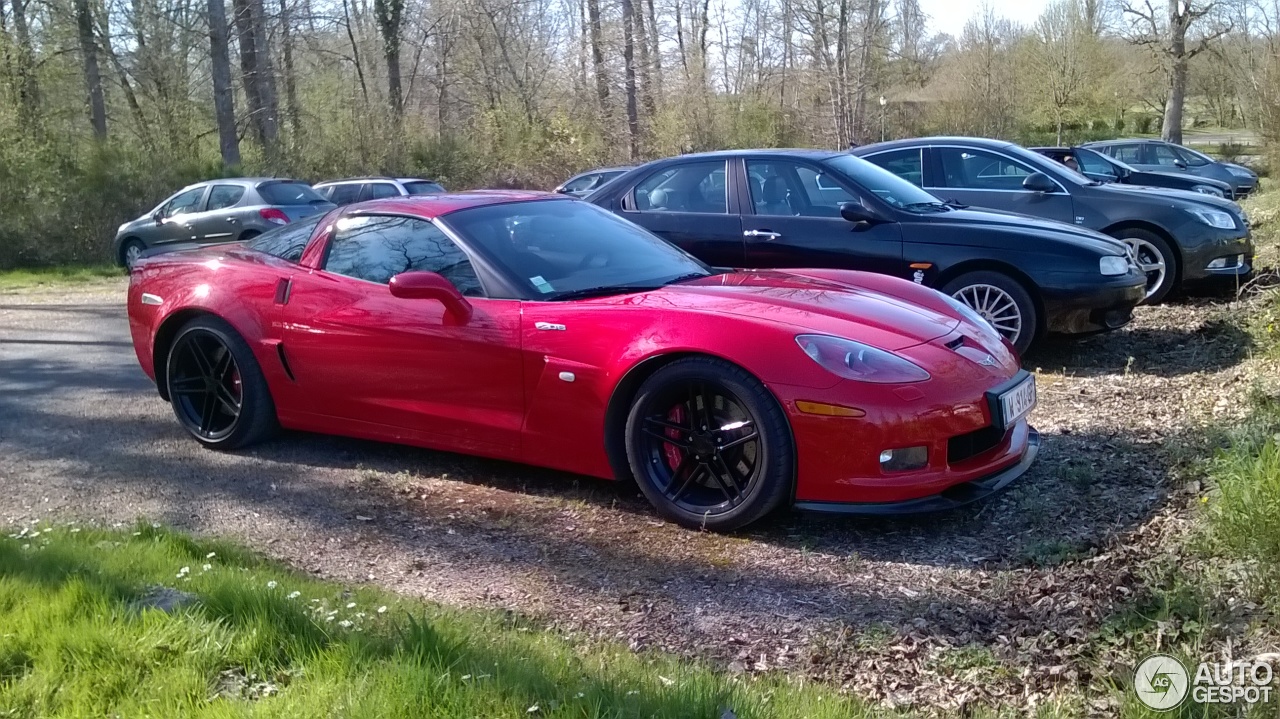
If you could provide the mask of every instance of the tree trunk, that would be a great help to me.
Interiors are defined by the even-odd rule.
[[[344,16],[344,25],[351,49],[354,66],[366,106],[369,100],[368,89],[363,70],[363,66],[360,58],[359,49],[355,36],[353,26],[353,15],[350,8],[349,0],[342,0],[342,4]]]
[[[643,114],[651,124],[656,114],[656,103],[654,92],[652,69],[652,59],[650,51],[650,43],[648,37],[650,30],[646,25],[645,9],[643,3],[634,14],[639,56],[637,71],[640,91],[640,98]]]
[[[402,115],[403,103],[400,61],[402,20],[404,5],[404,0],[374,0],[375,17],[383,45],[383,52],[388,74],[388,100],[393,118],[397,123]]]
[[[289,6],[289,0],[280,0],[281,45],[283,66],[283,78],[285,91],[286,113],[294,143],[298,142],[302,133],[300,104],[297,96],[296,77],[293,54],[293,40],[292,17]]]
[[[88,94],[91,123],[95,139],[99,141],[105,140],[107,133],[107,120],[104,95],[100,70],[98,46],[94,34],[94,20],[88,0],[75,0],[76,21],[78,37],[82,55],[83,69]]]
[[[241,161],[234,106],[234,93],[228,47],[229,43],[226,15],[225,0],[208,0],[208,19],[210,43],[211,71],[215,115],[218,129],[220,151],[224,167],[239,167]]]
[[[33,124],[38,110],[40,94],[38,82],[35,73],[34,53],[31,44],[28,23],[26,17],[26,2],[22,0],[12,0],[12,13],[14,32],[17,45],[17,61],[20,114],[23,124],[29,127]]]
[[[659,27],[656,16],[654,0],[645,0],[648,17],[648,39],[649,47],[648,54],[652,63],[652,77],[655,89],[660,92],[663,85],[661,50]],[[650,92],[650,96],[656,96],[658,92]]]
[[[1168,58],[1168,95],[1165,105],[1161,134],[1163,140],[1177,144],[1182,144],[1182,123],[1185,100],[1189,57],[1186,50],[1186,34],[1190,19],[1187,14],[1178,12],[1178,0],[1169,0],[1170,18],[1167,54]]]
[[[246,97],[250,110],[250,120],[256,136],[268,158],[273,160],[277,153],[278,132],[277,117],[278,108],[263,24],[261,0],[233,0],[242,71]]]
[[[602,119],[607,118],[609,114],[608,102],[609,98],[609,85],[607,73],[604,64],[603,37],[599,0],[586,0],[590,27],[590,35],[592,56],[599,110]]]
[[[624,68],[624,79],[626,99],[626,111],[629,140],[629,159],[634,160],[639,156],[639,128],[634,42],[634,13],[633,0],[621,0],[623,20],[624,46],[623,50]]]

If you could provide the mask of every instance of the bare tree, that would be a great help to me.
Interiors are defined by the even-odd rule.
[[[1188,34],[1193,24],[1215,12],[1219,6],[1218,0],[1166,0],[1163,14],[1148,0],[1128,0],[1123,11],[1132,18],[1132,24],[1136,34],[1133,41],[1146,47],[1160,59],[1164,67],[1168,90],[1164,111],[1161,135],[1164,140],[1180,144],[1182,140],[1182,127],[1188,79],[1188,64],[1191,59],[1207,49],[1213,41],[1230,31],[1230,26],[1219,27],[1188,44]]]
[[[387,68],[388,84],[388,100],[393,117],[398,121],[403,112],[403,102],[400,61],[402,24],[404,5],[404,0],[373,0],[375,18],[382,41],[383,53]]]
[[[629,141],[629,159],[633,160],[639,156],[639,136],[640,132],[638,111],[635,57],[635,14],[632,0],[621,0],[624,38],[623,58],[624,62],[624,80],[626,100],[626,112]]]
[[[98,142],[106,139],[108,130],[105,100],[99,63],[99,53],[94,31],[95,22],[88,0],[74,0],[77,34],[82,56],[82,65],[89,101],[90,118],[94,137]]]
[[[224,165],[228,167],[238,167],[241,163],[238,134],[236,124],[230,60],[228,30],[226,16],[225,0],[208,0],[207,11],[210,45],[211,72],[215,117],[218,130],[220,154]]]

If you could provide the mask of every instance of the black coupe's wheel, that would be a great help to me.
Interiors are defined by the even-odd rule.
[[[785,500],[792,485],[795,463],[789,426],[777,402],[757,379],[734,365],[715,359],[702,357],[677,360],[654,373],[639,389],[626,424],[627,458],[641,490],[662,515],[684,526],[719,531],[733,530],[762,518]]]
[[[218,318],[207,316],[194,319],[182,327],[169,350],[166,375],[168,394],[178,420],[197,441],[211,448],[236,449],[264,439],[276,429],[275,409],[267,384],[249,347],[233,328]]]
[[[1030,295],[1020,283],[1004,274],[991,271],[977,271],[964,274],[949,282],[942,288],[942,292],[967,305],[994,327],[998,332],[1012,343],[1019,353],[1024,353],[1032,344],[1039,328],[1039,320],[1035,304]]]
[[[127,269],[131,269],[140,257],[142,253],[146,248],[140,240],[134,239],[129,239],[121,246],[119,258],[119,264]]]
[[[1174,288],[1177,278],[1177,262],[1173,251],[1165,240],[1155,233],[1138,228],[1131,228],[1116,232],[1115,237],[1125,243],[1133,252],[1136,262],[1147,277],[1146,294],[1142,304],[1152,305],[1160,303]]]

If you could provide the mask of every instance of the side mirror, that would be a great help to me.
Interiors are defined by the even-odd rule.
[[[455,285],[437,273],[425,271],[409,271],[393,276],[389,282],[390,293],[395,297],[403,299],[426,299],[440,301],[448,312],[460,323],[464,323],[471,317],[472,307]]]
[[[1057,186],[1045,173],[1034,172],[1025,178],[1022,184],[1024,188],[1030,191],[1042,193],[1050,193],[1056,191]]]
[[[840,207],[840,213],[842,218],[852,223],[858,224],[862,223],[875,224],[883,221],[883,219],[860,204],[853,202],[843,202]]]
[[[162,224],[164,220],[164,215],[162,209],[154,211],[151,216],[154,221],[157,225]]]
[[[1180,160],[1175,160],[1174,165],[1176,167],[1183,170],[1187,169],[1187,164]]]

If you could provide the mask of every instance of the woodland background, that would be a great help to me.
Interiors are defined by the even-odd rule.
[[[1280,0],[1056,0],[1031,27],[1015,25],[988,9],[965,26],[930,32],[916,0],[229,0],[0,0],[0,267],[106,262],[114,229],[189,181],[238,174],[288,175],[311,181],[338,176],[401,173],[435,178],[451,188],[492,185],[548,188],[580,169],[700,150],[756,146],[844,146],[887,138],[942,133],[1000,137],[1027,143],[1072,142],[1130,134],[1160,134],[1179,141],[1185,127],[1238,128],[1266,150],[1280,142]]]

